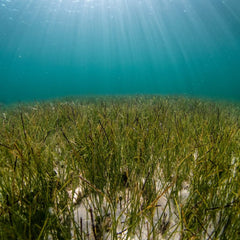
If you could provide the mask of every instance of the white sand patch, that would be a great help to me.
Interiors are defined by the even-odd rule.
[[[75,206],[74,211],[74,225],[72,222],[72,232],[73,240],[77,230],[83,238],[90,239],[95,239],[97,235],[102,236],[102,239],[113,239],[115,235],[119,239],[130,239],[135,240],[148,239],[152,239],[153,235],[159,239],[164,239],[162,235],[167,232],[171,233],[176,229],[177,223],[177,218],[175,208],[173,207],[173,203],[169,202],[166,194],[159,193],[159,198],[154,204],[152,208],[141,209],[140,207],[144,201],[143,197],[133,196],[131,192],[127,188],[125,192],[119,193],[118,199],[114,207],[105,197],[101,197],[89,195],[90,196],[84,198],[80,203]],[[131,226],[130,224],[132,215],[131,214],[132,210],[135,206],[133,204],[132,199],[138,199],[138,209],[134,216],[141,218],[135,222],[137,222],[136,226]],[[81,188],[77,188],[74,192],[69,193],[73,202],[76,203],[77,195],[82,193]],[[179,234],[177,233],[170,239],[179,239]]]

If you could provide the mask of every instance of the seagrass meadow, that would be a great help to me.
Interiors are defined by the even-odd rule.
[[[220,102],[182,97],[142,96],[116,96],[114,97],[92,97],[55,100],[8,106],[1,106],[0,113],[0,239],[28,240],[33,239],[88,239],[92,240],[111,239],[240,239],[240,177],[239,168],[240,146],[240,109],[238,103]]]

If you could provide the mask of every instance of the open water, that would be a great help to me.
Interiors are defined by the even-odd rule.
[[[0,0],[0,102],[7,103],[38,100],[66,96],[82,95],[148,94],[185,95],[235,100],[240,102],[240,0],[234,0],[67,0]]]

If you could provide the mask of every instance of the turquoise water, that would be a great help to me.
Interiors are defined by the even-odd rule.
[[[170,94],[198,96],[235,100],[240,101],[240,0],[91,0],[0,0],[0,102],[4,103],[39,100],[64,96],[106,94]]]

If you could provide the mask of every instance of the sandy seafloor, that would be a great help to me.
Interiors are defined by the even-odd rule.
[[[129,189],[127,188],[118,193],[118,199],[115,209],[112,208],[107,197],[102,197],[101,199],[96,195],[90,195],[82,198],[80,202],[78,201],[80,196],[82,196],[84,191],[81,185],[74,190],[69,190],[68,192],[69,196],[73,203],[74,207],[73,213],[74,217],[74,224],[72,221],[72,239],[77,239],[74,228],[77,228],[81,233],[84,239],[98,239],[98,236],[94,235],[93,229],[95,229],[95,234],[100,229],[105,229],[101,233],[101,239],[117,239],[129,239],[133,240],[162,239],[168,239],[181,240],[181,227],[179,223],[179,210],[173,202],[168,200],[168,196],[171,192],[171,183],[161,180],[163,175],[160,168],[156,168],[153,181],[155,182],[157,197],[152,206],[154,205],[154,210],[151,215],[142,214],[144,210],[140,212],[141,218],[134,230],[129,234],[129,228],[128,224],[129,220],[129,214],[131,211],[131,201],[134,197]],[[182,182],[182,188],[178,194],[180,201],[178,204],[182,206],[186,203],[190,193],[191,182]],[[214,225],[210,222],[202,239],[206,239],[214,233]],[[236,172],[236,166],[237,158],[232,158],[233,168],[233,176]],[[193,154],[194,160],[197,160],[198,156],[197,149]],[[55,170],[57,174],[65,169],[55,167]],[[113,236],[112,229],[114,223],[116,236]],[[139,202],[143,201],[142,196],[138,200]],[[144,183],[145,179],[138,180]],[[52,239],[50,235],[48,239]]]

